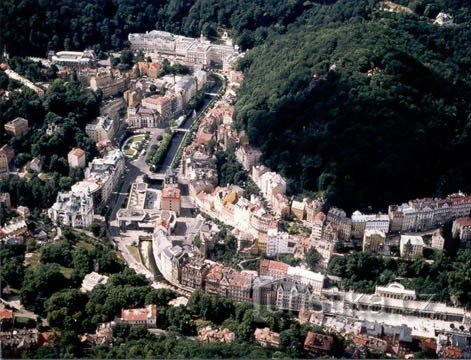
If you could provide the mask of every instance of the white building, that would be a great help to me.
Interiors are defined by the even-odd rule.
[[[357,238],[362,238],[365,230],[366,229],[383,231],[384,233],[388,233],[390,220],[388,215],[376,214],[364,214],[359,211],[355,211],[351,216],[352,224],[352,237]]]
[[[68,163],[70,168],[78,167],[83,168],[85,168],[86,164],[86,156],[85,151],[79,148],[73,148],[68,154]]]
[[[192,98],[196,95],[197,87],[195,78],[191,76],[184,76],[176,83],[174,88],[175,92],[175,94],[181,96],[182,100],[182,104],[183,106],[187,105]]]
[[[422,236],[412,235],[401,235],[400,242],[400,253],[401,257],[414,258],[422,256],[424,247],[425,245]]]
[[[453,16],[452,16],[449,14],[442,12],[440,12],[436,17],[436,18],[433,23],[438,25],[441,26],[452,26],[454,22],[453,20]]]
[[[86,134],[94,141],[97,142],[111,140],[119,126],[119,121],[111,119],[108,115],[98,117],[95,121],[91,123],[86,125],[85,130]]]
[[[92,224],[94,215],[93,199],[91,195],[86,193],[76,193],[72,191],[67,192],[59,192],[56,201],[48,211],[48,214],[54,224],[59,225],[59,224],[76,228],[85,228]]]
[[[257,183],[263,195],[269,202],[273,202],[273,199],[276,194],[286,194],[286,180],[282,176],[275,172],[268,171],[261,175],[258,183]]]
[[[469,216],[471,209],[471,197],[461,193],[449,195],[446,199],[435,199],[429,198],[412,200],[401,205],[390,205],[388,209],[388,213],[390,220],[390,231],[422,231],[432,229],[449,221],[458,217]]]
[[[107,201],[111,193],[115,187],[124,171],[125,163],[123,153],[119,150],[112,150],[106,154],[103,158],[95,158],[85,170],[85,178],[82,182],[77,183],[72,186],[72,191],[81,192],[86,191],[92,195],[96,206],[101,203]]]
[[[109,277],[95,272],[91,272],[85,276],[82,282],[81,288],[81,292],[91,292],[96,286],[101,284],[104,285],[108,282]]]
[[[154,31],[143,33],[132,33],[128,35],[128,39],[131,45],[131,50],[141,50],[165,56],[174,57],[178,59],[197,64],[206,65],[216,64],[225,66],[230,60],[238,55],[238,49],[228,44],[214,44],[209,41],[202,38],[193,38],[176,35],[162,31],[152,30]]]
[[[471,217],[463,217],[456,219],[453,223],[452,230],[452,234],[454,238],[459,238],[461,241],[465,242],[469,240],[471,240]]]
[[[72,51],[61,51],[56,53],[52,52],[48,55],[53,64],[64,66],[77,67],[86,67],[91,66],[96,62],[95,54],[93,50],[86,50],[82,52]]]
[[[287,277],[293,280],[298,281],[302,283],[307,285],[311,285],[314,293],[320,294],[322,290],[324,283],[324,276],[320,273],[315,272],[298,267],[294,267],[290,266],[287,272]]]
[[[151,109],[142,106],[134,107],[130,106],[127,110],[126,124],[131,127],[141,128],[144,127],[154,128],[158,127],[161,123],[161,117],[159,113]]]
[[[294,247],[297,241],[291,237],[288,233],[284,232],[280,232],[276,229],[268,229],[267,236],[266,255],[270,257],[275,256],[279,254],[292,254],[294,251]]]

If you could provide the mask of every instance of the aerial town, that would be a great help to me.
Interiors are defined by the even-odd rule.
[[[471,196],[457,188],[455,192],[393,204],[382,203],[382,211],[344,210],[329,200],[325,191],[295,193],[289,178],[266,166],[266,148],[256,146],[247,131],[236,124],[237,103],[247,75],[239,66],[248,56],[225,30],[216,41],[205,36],[189,37],[158,30],[127,34],[128,49],[100,55],[90,47],[82,51],[50,50],[45,57],[25,57],[32,66],[54,74],[55,80],[42,82],[21,70],[6,49],[0,66],[9,85],[1,89],[2,102],[12,104],[26,94],[45,105],[43,124],[24,115],[16,105],[5,106],[2,115],[11,120],[3,122],[0,149],[1,256],[19,260],[2,266],[0,316],[0,343],[5,357],[105,357],[107,349],[150,339],[201,344],[202,349],[210,342],[231,350],[240,343],[257,349],[243,357],[311,357],[471,358],[471,311],[469,304],[470,268],[442,260],[450,251],[463,260],[471,241]],[[446,266],[447,281],[456,282],[453,293],[436,294],[423,292],[436,279],[428,273]],[[53,110],[74,91],[80,94],[74,104],[89,117],[76,115],[72,106],[67,111]],[[453,17],[440,12],[432,26],[453,26]],[[398,12],[391,2],[382,2],[381,12]],[[112,357],[142,357],[144,353],[110,353]],[[147,357],[175,357],[175,353],[160,354],[152,350]],[[188,357],[213,357],[217,353],[189,353]],[[99,99],[93,113],[90,96]],[[223,356],[238,357],[234,349]],[[455,273],[465,271],[464,281]],[[337,71],[335,62],[328,71]],[[14,279],[21,272],[23,281]]]

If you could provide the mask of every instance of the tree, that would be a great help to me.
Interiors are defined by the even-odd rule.
[[[305,256],[305,261],[310,269],[314,271],[316,268],[321,258],[321,257],[319,253],[316,249],[311,247],[306,253]]]
[[[40,314],[42,313],[45,301],[55,292],[67,286],[68,282],[61,272],[58,264],[40,264],[34,268],[29,268],[26,270],[25,277],[20,293],[22,304],[28,309]]]

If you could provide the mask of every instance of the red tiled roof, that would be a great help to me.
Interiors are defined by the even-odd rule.
[[[163,105],[171,101],[172,100],[168,97],[165,96],[161,97],[163,96],[154,97],[156,96],[152,96],[143,99],[143,103],[145,100],[145,102],[156,105]]]
[[[471,226],[471,217],[463,217],[455,220],[457,224],[461,225],[462,226]]]
[[[11,319],[13,318],[13,310],[7,309],[3,309],[1,310],[0,311],[0,320]]]
[[[320,221],[324,221],[326,217],[326,215],[322,212],[320,212],[316,214],[314,218],[316,220]]]
[[[85,153],[84,150],[83,150],[79,148],[73,148],[70,152],[69,154],[79,157],[81,157],[86,154]]]
[[[162,190],[162,198],[176,199],[180,199],[181,195],[180,189],[175,187],[164,187]]]
[[[265,260],[261,260],[260,266],[261,268],[264,267],[270,270],[273,270],[288,271],[289,265],[285,263],[277,261],[272,260],[268,260],[264,259]]]

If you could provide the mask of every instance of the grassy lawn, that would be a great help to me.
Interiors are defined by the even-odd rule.
[[[63,274],[65,278],[70,279],[74,270],[74,269],[61,266],[60,265],[60,270],[62,274]]]
[[[31,254],[33,255],[25,259],[25,265],[37,266],[40,262],[40,260],[41,256],[40,251],[36,251]]]
[[[124,154],[128,156],[132,156],[137,152],[134,150],[129,148],[125,148],[124,150]]]
[[[139,251],[137,247],[133,245],[126,245],[126,247],[130,253],[135,259],[136,261],[141,262]]]
[[[94,245],[88,241],[82,240],[81,240],[77,243],[77,247],[82,248],[88,251],[92,250],[94,247]]]

